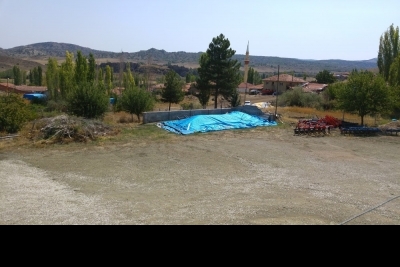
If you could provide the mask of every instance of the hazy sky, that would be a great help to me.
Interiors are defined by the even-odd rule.
[[[0,0],[0,47],[5,49],[42,42],[54,42],[74,44],[94,49],[115,52],[136,52],[152,48],[174,52],[180,51],[191,52],[205,52],[213,38],[223,33],[237,54],[245,54],[248,40],[250,44],[250,55],[285,57],[283,58],[365,60],[377,57],[380,36],[387,30],[390,25],[400,26],[400,0],[338,0],[332,1],[318,0],[164,0],[22,0]]]

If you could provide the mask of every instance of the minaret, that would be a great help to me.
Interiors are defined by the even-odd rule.
[[[244,81],[246,85],[244,101],[246,101],[247,89],[248,89],[247,86],[248,73],[250,60],[249,59],[249,41],[248,44],[245,58],[244,63],[245,63],[244,70]]]
[[[244,62],[245,64],[244,69],[245,67],[244,76],[244,82],[247,83],[248,76],[249,62],[250,64],[249,55],[249,42],[248,44],[246,54],[246,56]]]

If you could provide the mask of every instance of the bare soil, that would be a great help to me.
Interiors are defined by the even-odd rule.
[[[0,150],[0,224],[7,225],[218,225],[400,225],[400,183],[400,136],[380,136],[366,137],[342,136],[337,130],[326,136],[294,136],[292,127],[266,127],[240,131],[228,131],[182,136],[172,134],[164,139],[141,138],[126,142],[112,141],[88,144],[55,145],[36,149],[22,147]]]

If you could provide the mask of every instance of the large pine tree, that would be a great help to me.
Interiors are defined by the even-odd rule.
[[[231,58],[236,54],[236,51],[230,48],[230,41],[222,33],[219,36],[215,37],[209,45],[209,47],[206,52],[200,59],[200,67],[198,70],[200,82],[202,84],[209,84],[214,95],[214,108],[218,108],[218,98],[220,95],[229,101],[237,88],[241,81],[240,67],[241,63]]]

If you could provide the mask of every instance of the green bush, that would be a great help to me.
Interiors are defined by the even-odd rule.
[[[278,105],[281,106],[291,106],[304,107],[317,108],[317,109],[321,108],[322,99],[320,95],[319,94],[311,93],[304,93],[302,89],[303,88],[296,88],[294,89],[286,92],[279,96],[278,101]]]
[[[201,109],[202,109],[202,106],[200,104],[190,103],[182,103],[181,106],[182,109],[185,110]]]
[[[35,118],[36,114],[30,110],[28,106],[25,102],[19,95],[15,94],[9,94],[5,95],[0,95],[0,132],[13,133],[18,132],[23,127],[25,123]]]
[[[76,116],[90,119],[95,118],[101,118],[109,108],[109,97],[101,90],[94,85],[89,83],[84,83],[76,87],[68,97],[67,104],[67,112],[71,114]]]
[[[60,101],[50,100],[47,103],[45,110],[47,112],[58,112],[63,113],[67,112],[67,108],[68,104],[66,101],[58,100]]]

